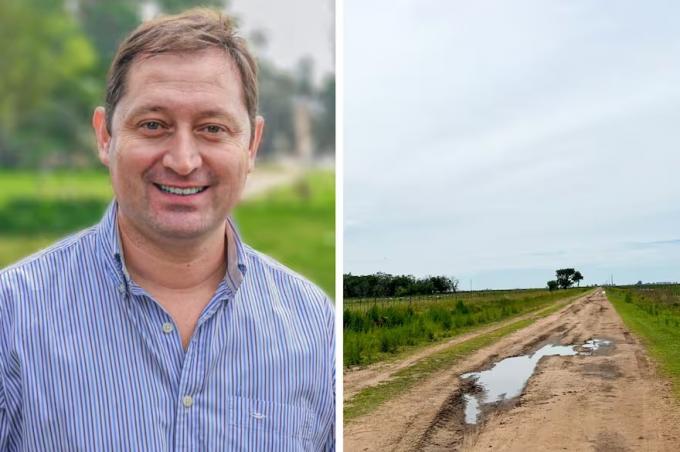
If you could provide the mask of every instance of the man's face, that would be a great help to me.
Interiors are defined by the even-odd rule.
[[[226,217],[239,200],[247,175],[253,166],[263,127],[263,121],[258,116],[252,141],[248,113],[245,105],[239,72],[232,60],[221,49],[210,49],[193,53],[162,54],[133,61],[128,73],[125,93],[116,107],[112,122],[111,136],[106,130],[103,108],[95,111],[93,122],[97,135],[100,159],[109,169],[113,187],[119,206],[121,221],[148,237],[166,239],[188,239],[199,238],[222,228]]]

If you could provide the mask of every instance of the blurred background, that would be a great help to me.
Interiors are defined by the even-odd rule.
[[[98,222],[112,195],[107,173],[96,158],[94,137],[89,124],[94,107],[103,104],[106,73],[120,40],[142,21],[164,13],[175,13],[194,6],[213,6],[237,18],[242,34],[248,40],[260,64],[260,112],[266,119],[265,135],[258,157],[258,166],[247,184],[243,202],[234,214],[244,240],[319,284],[332,298],[334,294],[334,182],[335,128],[334,0],[293,0],[285,3],[260,0],[148,0],[3,0],[0,4],[0,269],[50,244],[68,234]]]

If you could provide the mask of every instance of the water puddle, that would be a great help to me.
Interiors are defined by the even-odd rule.
[[[478,398],[468,394],[464,394],[465,408],[465,422],[468,424],[476,424],[479,414],[480,409],[479,404]]]
[[[611,345],[611,341],[600,339],[591,339],[584,344],[581,348],[590,351],[591,353],[600,349],[601,348],[607,347]],[[584,352],[583,354],[588,354]]]
[[[532,354],[507,358],[497,363],[488,370],[463,374],[461,378],[469,382],[473,382],[475,387],[482,391],[463,394],[465,405],[465,423],[470,424],[477,424],[482,405],[506,401],[520,395],[534,371],[540,359],[546,356],[563,356],[590,355],[601,348],[611,346],[611,341],[599,339],[591,339],[581,346],[572,345],[568,346],[547,344]]]

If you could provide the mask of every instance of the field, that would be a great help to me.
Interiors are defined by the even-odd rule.
[[[235,215],[238,226],[246,241],[255,248],[268,254],[319,284],[330,296],[334,297],[334,176],[332,172],[316,171],[309,174],[295,186],[277,189],[240,205]],[[112,196],[107,174],[100,171],[47,173],[27,172],[20,173],[0,172],[0,269],[40,249],[73,232],[98,222]]]
[[[505,304],[493,299],[493,292],[468,298],[415,301],[366,301],[346,306],[345,335],[365,331],[365,343],[380,347],[366,356],[369,362],[344,368],[344,445],[346,450],[378,451],[503,450],[680,450],[680,435],[676,428],[680,420],[680,403],[670,379],[678,367],[678,288],[611,289],[591,288],[581,291],[549,293],[542,291],[501,292]],[[400,345],[391,353],[381,335],[397,320],[405,325],[412,320],[416,326],[401,332],[399,325],[392,327],[393,334],[407,338],[408,333],[416,335],[415,345]],[[657,346],[644,336],[645,329],[658,336]],[[417,330],[428,325],[435,341]],[[496,377],[483,380],[480,375],[495,373]],[[513,382],[518,385],[516,391],[505,386]],[[346,349],[345,361],[355,352]],[[562,299],[548,299],[561,293]],[[488,400],[495,393],[499,398]]]
[[[621,288],[611,288],[607,290],[607,295],[626,325],[634,332],[640,336],[652,355],[660,364],[662,372],[668,376],[673,383],[675,393],[680,399],[680,285],[659,285]]]

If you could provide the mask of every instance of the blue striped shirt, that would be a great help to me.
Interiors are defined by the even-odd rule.
[[[228,272],[200,317],[186,352],[170,315],[128,276],[121,254],[116,218],[116,206],[114,202],[99,224],[0,272],[0,451],[286,451],[334,449],[334,328],[332,304],[318,288],[278,263],[241,243],[233,226],[227,222],[232,252],[228,246]]]

